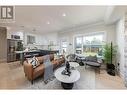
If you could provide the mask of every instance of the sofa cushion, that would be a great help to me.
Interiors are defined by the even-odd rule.
[[[44,65],[42,64],[40,65],[36,68],[34,69],[33,74],[33,75],[35,79],[36,77],[43,74],[44,72]]]
[[[97,58],[95,54],[95,56],[91,56],[91,55],[87,57],[86,56],[85,61],[96,62],[97,62]]]
[[[87,62],[86,64],[91,66],[100,67],[102,65],[96,62]]]
[[[43,64],[44,59],[41,55],[41,57],[37,57],[38,60],[40,64]]]
[[[53,65],[54,70],[58,65],[58,61],[56,60],[51,61],[51,62]]]
[[[50,55],[50,61],[54,60],[54,54],[50,54],[49,57]]]
[[[50,62],[52,62],[52,64],[59,64],[58,60],[54,60]]]

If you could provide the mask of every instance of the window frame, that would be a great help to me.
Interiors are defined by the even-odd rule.
[[[88,36],[97,35],[102,34],[103,36],[103,40],[105,43],[106,39],[106,35],[107,35],[105,31],[99,31],[97,32],[93,32],[89,33],[79,34],[73,36],[73,43],[74,53],[76,53],[76,37],[82,37],[82,45],[81,54],[83,54],[83,44],[84,46],[83,41],[83,37]]]

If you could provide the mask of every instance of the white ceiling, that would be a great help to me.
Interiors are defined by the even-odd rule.
[[[16,27],[21,28],[22,26],[30,31],[34,30],[33,29],[37,32],[42,33],[48,32],[61,31],[68,28],[73,27],[84,24],[89,24],[103,21],[106,19],[104,19],[107,12],[107,8],[110,6],[15,6],[15,23],[3,24],[2,25],[13,27]],[[62,16],[63,13],[67,14],[65,15],[67,16]],[[50,24],[47,24],[47,22],[50,22]]]

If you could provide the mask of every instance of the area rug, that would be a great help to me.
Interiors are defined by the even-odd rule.
[[[76,89],[82,90],[80,89],[95,89],[95,73],[94,69],[89,67],[85,69],[85,67],[84,66],[80,66],[76,68],[79,70],[80,74],[80,78],[74,85],[73,89],[77,90]],[[61,82],[59,82],[55,77],[54,80],[51,81],[47,84],[46,85],[43,81],[43,78],[41,77],[39,78],[36,80],[35,79],[33,86],[30,82],[23,87],[20,88],[23,89],[41,89],[50,90],[51,88],[51,90],[55,89],[58,90],[58,89],[62,90],[63,88],[61,86]]]

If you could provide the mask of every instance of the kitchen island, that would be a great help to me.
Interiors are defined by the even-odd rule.
[[[22,65],[25,59],[26,61],[26,58],[31,58],[35,56],[35,57],[42,56],[50,54],[55,54],[59,53],[59,50],[31,50],[27,51],[15,51],[15,53],[20,55],[20,58],[19,58]]]

